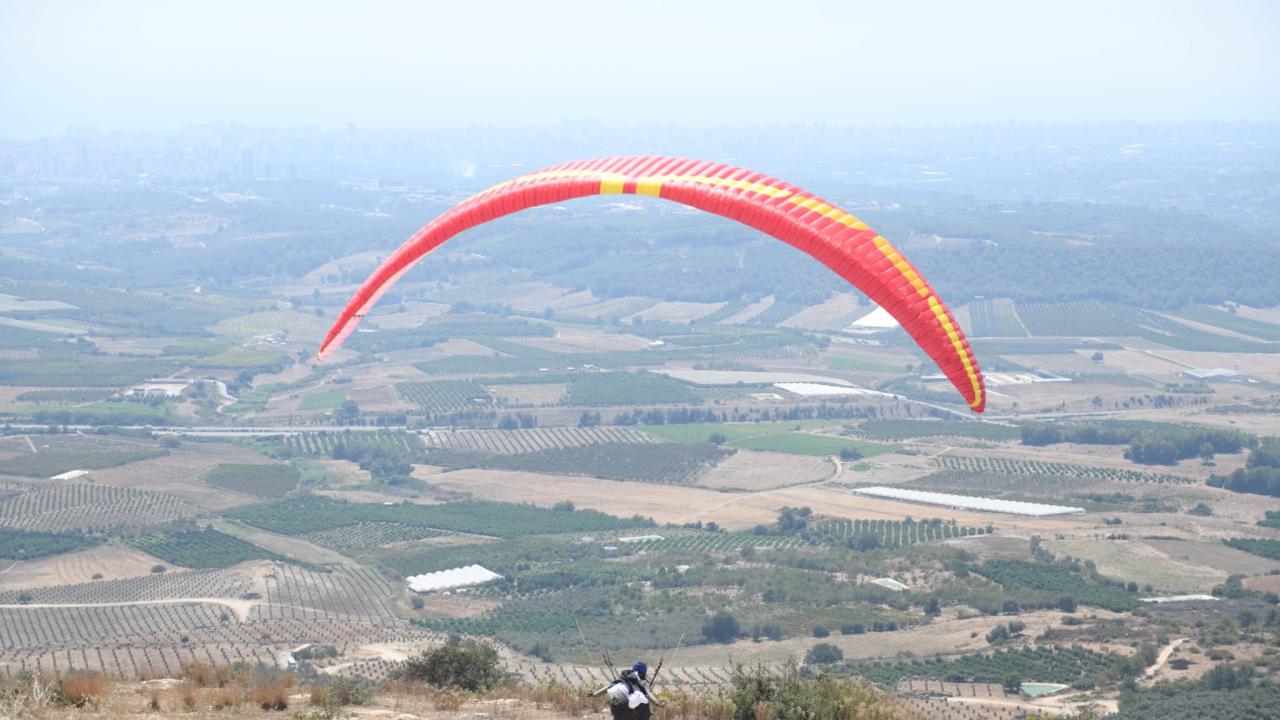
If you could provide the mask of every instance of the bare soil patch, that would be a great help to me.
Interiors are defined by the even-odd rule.
[[[652,321],[682,323],[688,323],[715,312],[723,307],[725,303],[702,303],[675,301],[671,302],[664,301],[626,318],[630,321],[640,317],[645,321]]]
[[[740,530],[775,521],[781,508],[809,506],[823,514],[835,517],[898,520],[908,518],[955,518],[960,524],[975,527],[991,526],[1016,532],[1064,530],[1080,527],[1082,521],[1057,518],[1039,519],[955,511],[939,508],[854,495],[820,486],[802,486],[741,493],[725,493],[697,487],[656,486],[652,484],[530,473],[470,469],[426,475],[422,479],[445,490],[472,494],[474,498],[550,506],[564,500],[571,500],[579,507],[627,517],[637,513],[660,522],[714,521],[727,529]],[[618,498],[628,498],[624,504]]]
[[[964,619],[949,613],[931,623],[893,632],[852,635],[833,634],[823,640],[840,647],[847,659],[891,658],[904,651],[909,651],[918,657],[937,654],[985,651],[990,647],[984,637],[1002,619],[982,616]],[[680,664],[725,666],[733,662],[753,663],[758,661],[770,664],[783,662],[792,657],[801,657],[816,641],[810,637],[799,637],[778,641],[740,641],[727,645],[696,645],[681,651]],[[1017,620],[1026,623],[1025,637],[1035,637],[1051,626],[1061,627],[1062,612],[1040,611],[1018,615]],[[1113,613],[1098,611],[1098,617],[1120,617]]]
[[[821,457],[748,450],[739,450],[699,478],[695,484],[701,487],[733,491],[755,491],[813,482],[830,478],[836,470],[831,460]]]
[[[99,574],[102,581],[147,576],[151,574],[151,568],[160,562],[156,558],[123,545],[107,544],[85,550],[18,563],[9,570],[0,574],[0,592],[33,588],[80,584],[95,581],[95,576]]]
[[[273,461],[254,451],[231,444],[188,443],[166,456],[132,463],[123,466],[94,471],[93,480],[103,484],[168,493],[205,509],[219,511],[258,500],[250,496],[213,487],[202,482],[201,478],[219,464],[271,464]]]
[[[809,307],[778,324],[779,326],[832,331],[836,331],[848,326],[868,311],[867,307],[859,305],[857,298],[853,294],[833,293],[831,297],[823,303]]]
[[[719,322],[725,324],[742,324],[747,322],[770,308],[776,301],[773,296],[768,296],[725,318]]]

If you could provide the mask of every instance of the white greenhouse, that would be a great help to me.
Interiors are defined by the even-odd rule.
[[[409,589],[417,593],[426,593],[437,592],[479,585],[503,578],[502,576],[481,566],[474,564],[467,566],[413,576],[405,578]]]
[[[852,492],[881,498],[948,507],[954,509],[981,511],[1036,517],[1041,517],[1066,514],[1083,514],[1085,510],[1079,507],[1006,500],[915,490],[897,487],[874,486],[854,489]]]

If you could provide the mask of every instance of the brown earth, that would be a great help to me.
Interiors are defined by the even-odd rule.
[[[97,574],[102,576],[96,579],[104,581],[147,576],[151,574],[151,568],[162,561],[135,549],[112,543],[70,553],[14,563],[3,562],[10,569],[0,571],[0,592],[5,591],[78,584],[94,581]]]

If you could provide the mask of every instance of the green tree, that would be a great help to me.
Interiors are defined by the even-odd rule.
[[[818,643],[811,647],[805,655],[805,664],[829,664],[838,662],[844,659],[844,653],[840,648],[830,643]]]
[[[731,614],[723,610],[718,612],[705,623],[702,629],[702,633],[709,641],[728,644],[740,634],[740,625],[738,620]]]
[[[360,411],[356,402],[352,400],[346,400],[335,413],[335,418],[340,422],[347,423],[352,422],[358,418]]]

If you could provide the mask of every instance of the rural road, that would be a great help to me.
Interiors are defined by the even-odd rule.
[[[0,609],[9,610],[65,608],[69,609],[167,605],[200,604],[211,604],[224,606],[232,611],[241,622],[245,622],[252,609],[260,601],[222,598],[192,597],[194,598],[176,598],[119,602],[85,603],[38,603],[16,604],[0,604]]]
[[[1161,650],[1155,663],[1144,671],[1144,677],[1151,678],[1163,667],[1177,647],[1188,640],[1188,638],[1180,638],[1172,641]]]

